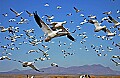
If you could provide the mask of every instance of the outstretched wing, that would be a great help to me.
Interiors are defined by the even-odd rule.
[[[70,40],[75,41],[75,40],[70,34],[66,36],[70,39]]]
[[[110,16],[108,16],[110,20],[114,23],[118,23],[119,22],[114,19],[109,15]]]
[[[9,9],[16,14],[18,14],[18,12],[17,12],[11,8]]]
[[[30,16],[31,13],[30,12],[26,10],[26,11]]]
[[[31,64],[32,65],[28,66],[35,70],[39,72],[41,71],[35,67],[35,66]]]
[[[36,22],[39,26],[41,29],[42,27],[43,32],[46,34],[53,32],[52,31],[50,27],[45,23],[41,20],[41,18],[37,15],[37,11],[35,11],[34,16],[34,18]]]

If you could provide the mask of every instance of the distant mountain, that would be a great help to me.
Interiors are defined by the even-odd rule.
[[[110,67],[105,67],[99,64],[93,64],[95,65],[90,65],[76,66],[66,67],[68,68],[62,67],[51,67],[39,69],[45,71],[43,72],[38,72],[31,69],[27,70],[21,70],[15,69],[11,71],[5,72],[0,72],[0,74],[84,74],[99,75],[120,75],[120,71],[115,71],[109,68]]]

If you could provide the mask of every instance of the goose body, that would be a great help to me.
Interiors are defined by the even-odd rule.
[[[100,26],[100,22],[99,24],[97,20],[88,20],[88,23],[89,21],[92,25],[93,23],[95,27],[94,31],[96,32],[100,32],[98,31],[104,30],[105,31],[106,30],[106,26]]]
[[[19,13],[11,8],[9,9],[16,14],[16,17],[20,16],[23,12],[21,12]]]
[[[110,16],[108,16],[110,20],[114,23],[114,28],[115,28],[120,25],[120,22],[119,22],[112,17]]]
[[[17,61],[23,64],[21,65],[24,67],[30,67],[35,70],[39,72],[44,72],[42,71],[41,71],[34,66],[34,63],[36,62],[25,62]]]
[[[28,12],[29,17],[32,16],[33,16],[33,14],[26,10],[27,14]]]

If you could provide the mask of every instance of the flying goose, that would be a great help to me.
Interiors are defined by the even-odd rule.
[[[67,32],[67,36],[70,40],[75,41],[75,40],[71,35],[70,33],[63,25],[67,23],[67,21],[62,21],[64,22],[51,22],[50,25],[52,25],[52,30],[57,30],[62,29],[62,32]]]
[[[19,13],[11,8],[9,9],[16,14],[16,17],[20,16],[23,12],[21,12]]]
[[[116,66],[120,65],[120,63],[112,59],[110,60],[113,61],[116,65]]]
[[[12,59],[7,56],[2,56],[1,58],[0,56],[0,60],[4,60],[5,59],[10,60]]]
[[[4,26],[0,26],[1,32],[5,32],[9,29],[8,28],[4,28]]]
[[[115,36],[116,33],[112,33],[107,27],[106,30],[105,30],[107,34],[106,36],[109,36],[107,37],[111,36]]]
[[[88,20],[88,22],[95,25],[95,29],[93,30],[96,32],[100,32],[98,31],[103,30],[105,33],[106,31],[106,26],[100,26],[100,22],[99,24],[97,20]]]
[[[50,22],[54,19],[54,15],[50,16],[48,15],[44,15],[47,17],[46,21]]]
[[[89,15],[88,17],[91,19],[96,19],[98,18],[94,15]]]
[[[108,16],[110,20],[114,23],[114,28],[115,28],[120,25],[120,22],[119,22],[113,18],[109,15],[110,16]]]
[[[35,70],[39,72],[43,72],[45,71],[41,71],[34,66],[34,63],[36,62],[27,62],[17,61],[23,64],[21,65],[24,67],[30,67]]]
[[[86,23],[88,23],[88,22],[85,17],[84,20],[79,24],[82,25]]]
[[[59,32],[63,30],[61,29],[54,31],[45,23],[44,23],[41,19],[37,14],[37,10],[34,14],[34,18],[36,22],[43,31],[47,36],[45,39],[45,42],[49,42],[50,40],[56,37],[64,36],[70,33],[67,32]]]
[[[29,17],[32,16],[33,16],[33,14],[26,10],[27,14],[28,12]]]
[[[77,13],[81,11],[82,10],[80,10],[75,7],[73,7],[76,12]]]
[[[108,18],[110,17],[103,17],[100,23],[101,23],[105,20],[110,23],[112,23],[112,21]]]
[[[58,67],[58,64],[56,63],[51,63],[51,67],[52,66]]]
[[[2,14],[5,18],[6,17],[8,16],[8,13]]]
[[[109,15],[113,13],[110,11],[107,12],[103,12],[103,14]]]
[[[57,8],[57,9],[61,9],[62,7],[58,5]]]

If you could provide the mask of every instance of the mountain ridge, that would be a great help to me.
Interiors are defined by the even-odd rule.
[[[77,74],[75,75],[80,74],[84,74],[99,75],[120,75],[120,71],[116,71],[111,69],[110,67],[106,67],[102,65],[98,64],[94,64],[92,65],[88,65],[78,66],[64,67],[51,67],[43,68],[39,69],[45,72],[38,72],[34,70],[30,69],[26,70],[22,70],[16,69],[10,71],[4,72],[0,72],[0,74]]]

